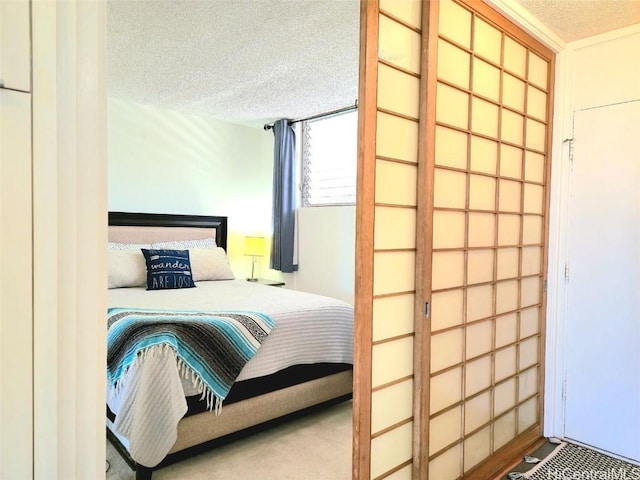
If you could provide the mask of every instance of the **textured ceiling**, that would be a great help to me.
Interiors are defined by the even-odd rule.
[[[160,106],[235,122],[256,125],[279,118],[299,118],[351,105],[357,99],[358,79],[359,5],[358,0],[151,0],[108,0],[108,89],[111,96],[146,104]]]
[[[635,24],[640,23],[640,0],[516,0],[564,41],[571,42]]]
[[[108,0],[108,89],[111,96],[139,103],[158,106],[256,126],[284,117],[296,119],[351,105],[357,97],[358,79],[359,0]],[[640,22],[640,0],[516,0],[565,41],[569,42]]]

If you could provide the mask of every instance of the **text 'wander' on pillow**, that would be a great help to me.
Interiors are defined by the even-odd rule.
[[[192,274],[189,254],[189,250],[147,249],[141,249],[145,257],[147,272],[147,290],[190,288],[195,287]]]

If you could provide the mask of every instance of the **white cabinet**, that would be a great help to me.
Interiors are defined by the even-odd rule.
[[[24,91],[31,91],[30,48],[30,0],[0,0],[0,80],[6,88]]]
[[[0,478],[20,480],[33,478],[33,350],[32,188],[31,97],[30,6],[29,0],[0,0],[0,83],[0,127]]]
[[[31,94],[0,89],[0,479],[32,479],[33,422],[32,361],[32,327],[33,323],[32,306],[32,181],[31,116]]]
[[[0,478],[21,480],[33,478],[33,359],[32,213],[31,83],[30,20],[30,0],[0,0],[0,87],[0,117]]]

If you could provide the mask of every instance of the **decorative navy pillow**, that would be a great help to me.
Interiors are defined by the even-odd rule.
[[[195,287],[191,270],[189,254],[189,250],[147,249],[141,248],[145,258],[147,271],[147,290],[171,289],[184,288],[191,288]]]

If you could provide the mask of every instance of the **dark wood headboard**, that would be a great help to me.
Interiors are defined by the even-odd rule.
[[[215,216],[168,214],[134,213],[130,212],[109,212],[108,217],[108,224],[111,226],[142,226],[165,227],[185,227],[208,228],[215,228],[216,236],[216,244],[220,247],[227,249],[227,217]]]

